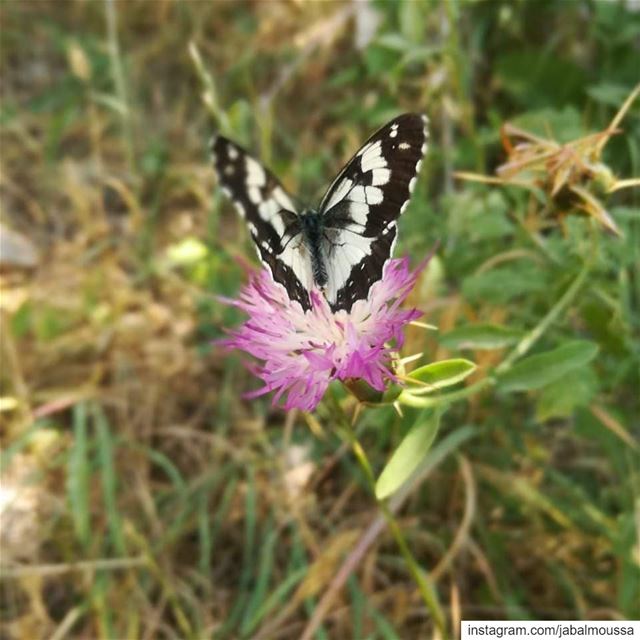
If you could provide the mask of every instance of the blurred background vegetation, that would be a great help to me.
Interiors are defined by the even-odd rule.
[[[429,114],[433,140],[411,205],[401,223],[398,255],[409,254],[415,265],[439,239],[441,246],[411,301],[440,332],[410,328],[406,353],[424,352],[424,362],[463,355],[480,365],[469,384],[481,379],[504,358],[506,344],[538,325],[587,263],[590,269],[578,293],[541,335],[533,352],[555,349],[578,336],[598,345],[598,357],[537,390],[512,393],[491,387],[452,406],[444,417],[426,479],[414,487],[396,518],[417,561],[430,576],[453,637],[460,619],[615,619],[640,617],[639,331],[640,319],[640,220],[637,188],[607,193],[587,180],[586,186],[621,231],[615,236],[590,216],[557,215],[576,211],[576,202],[554,202],[528,189],[458,179],[456,171],[490,175],[509,158],[499,136],[505,121],[560,144],[605,130],[638,81],[640,12],[635,2],[547,1],[316,2],[2,1],[1,134],[2,260],[0,412],[2,445],[0,614],[3,638],[300,638],[421,638],[432,637],[434,625],[388,531],[379,525],[378,506],[350,451],[340,443],[330,402],[312,416],[275,410],[267,398],[246,402],[241,394],[257,387],[238,356],[221,352],[211,341],[242,319],[214,296],[236,294],[246,276],[237,258],[254,256],[245,229],[216,189],[205,147],[214,128],[220,128],[260,156],[301,199],[314,203],[340,167],[375,128],[403,110]],[[388,408],[363,411],[358,434],[377,474],[415,417]],[[607,142],[600,160],[622,179],[640,175],[640,118],[636,101]],[[492,323],[506,328],[493,344],[455,340],[455,328]],[[319,606],[342,563],[353,560],[354,571],[326,610]],[[355,400],[334,388],[331,400],[350,407]],[[355,559],[366,535],[372,537],[366,553]]]

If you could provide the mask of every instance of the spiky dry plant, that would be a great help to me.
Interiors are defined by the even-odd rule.
[[[618,179],[612,169],[602,162],[602,151],[613,135],[620,133],[619,124],[640,92],[640,83],[627,98],[608,126],[603,130],[562,144],[553,138],[543,138],[508,122],[502,125],[500,133],[507,160],[496,169],[497,177],[458,171],[457,177],[472,181],[523,187],[531,190],[531,211],[537,212],[540,220],[550,219],[561,222],[566,215],[581,214],[594,218],[608,230],[620,236],[619,229],[602,200],[606,195],[622,189],[640,185],[639,178]],[[541,208],[536,204],[540,193],[544,193],[545,205]]]

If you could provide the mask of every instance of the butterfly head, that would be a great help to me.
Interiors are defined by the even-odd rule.
[[[306,239],[311,240],[320,239],[324,227],[323,222],[322,215],[315,210],[310,208],[303,211],[299,218],[302,233],[303,233]]]

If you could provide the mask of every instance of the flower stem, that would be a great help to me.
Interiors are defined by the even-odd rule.
[[[448,636],[446,631],[445,618],[437,599],[435,590],[427,575],[420,567],[411,552],[399,524],[385,501],[377,501],[383,516],[406,563],[410,573],[417,586],[423,600],[432,617],[442,639],[446,640]],[[366,477],[373,494],[375,495],[375,476],[367,456],[357,437],[339,404],[335,403],[341,414],[342,432],[351,446],[358,461]]]
[[[423,600],[432,617],[442,639],[447,640],[447,634],[444,614],[438,602],[436,592],[427,575],[420,567],[413,556],[408,546],[401,529],[393,515],[384,501],[378,501],[379,506],[414,580],[417,585]]]

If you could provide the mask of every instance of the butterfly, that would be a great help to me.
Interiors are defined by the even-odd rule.
[[[274,280],[284,286],[290,299],[299,302],[306,311],[311,308],[310,292],[314,285],[322,291],[333,312],[343,309],[348,312],[357,300],[366,299],[372,285],[382,278],[384,266],[393,253],[397,233],[396,224],[409,202],[427,146],[428,132],[426,115],[407,113],[393,119],[371,136],[335,178],[317,208],[296,208],[292,199],[272,173],[235,142],[220,135],[214,136],[210,147],[219,184],[246,222],[261,261],[270,271]]]

